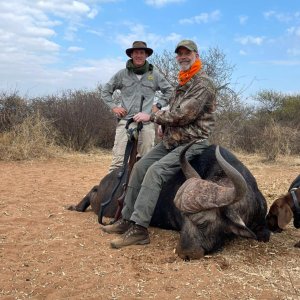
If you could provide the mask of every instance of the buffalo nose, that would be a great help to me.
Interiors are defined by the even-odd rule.
[[[205,252],[203,248],[202,247],[196,248],[198,249],[191,248],[193,249],[183,249],[179,246],[177,246],[175,252],[179,257],[185,261],[187,261],[199,259],[204,257]]]

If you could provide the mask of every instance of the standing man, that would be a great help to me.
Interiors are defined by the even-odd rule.
[[[175,51],[180,70],[178,75],[179,83],[170,100],[170,110],[166,111],[161,110],[150,114],[141,111],[134,116],[135,122],[146,122],[150,121],[161,125],[164,129],[162,141],[134,165],[129,182],[122,212],[122,218],[113,224],[101,228],[108,233],[117,233],[122,235],[110,243],[113,248],[119,248],[131,245],[146,244],[150,243],[148,228],[159,196],[164,183],[171,179],[180,169],[179,155],[184,146],[192,140],[199,140],[189,148],[186,155],[189,160],[202,153],[204,149],[208,147],[208,139],[215,125],[216,95],[216,90],[212,82],[203,71],[201,61],[199,57],[197,45],[192,40],[183,40],[177,46]]]
[[[141,97],[144,96],[144,100],[142,108],[142,112],[148,114],[159,109],[154,105],[154,96],[157,91],[161,91],[162,96],[157,105],[160,108],[167,105],[173,89],[169,83],[158,70],[154,69],[153,65],[148,63],[147,58],[152,55],[153,51],[150,47],[149,49],[144,41],[134,41],[131,49],[127,49],[126,53],[130,58],[127,62],[126,67],[115,74],[105,86],[102,91],[102,99],[111,109],[118,119],[113,150],[113,156],[111,165],[109,169],[110,172],[122,166],[126,145],[128,140],[125,127],[127,121],[140,111]],[[138,156],[142,157],[154,146],[155,132],[154,124],[149,121],[143,121],[143,127],[139,135],[138,146]],[[116,104],[113,98],[113,92],[120,89],[121,94]],[[130,126],[136,126],[136,122]]]

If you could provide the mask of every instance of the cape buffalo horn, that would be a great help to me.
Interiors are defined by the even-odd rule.
[[[247,185],[242,175],[225,160],[220,153],[219,146],[216,147],[216,157],[221,167],[234,184],[234,188],[219,185],[216,183],[199,178],[191,177],[179,188],[175,197],[174,202],[177,208],[183,212],[194,213],[204,210],[216,208],[229,205],[240,200],[245,194],[247,189]],[[192,175],[192,173],[189,168],[193,169],[188,162],[181,160],[184,164],[187,162],[189,165],[185,165],[184,174]],[[184,149],[186,152],[187,148]]]
[[[216,157],[220,166],[224,170],[228,177],[233,182],[235,190],[235,195],[233,195],[233,202],[237,202],[242,199],[245,195],[247,191],[247,184],[244,178],[240,172],[239,172],[223,158],[220,152],[219,146],[217,146],[216,149]]]
[[[196,171],[191,165],[186,158],[185,154],[186,152],[197,140],[193,140],[193,141],[186,145],[182,150],[180,154],[180,162],[182,170],[186,178],[186,179],[193,178],[201,178],[199,174]]]

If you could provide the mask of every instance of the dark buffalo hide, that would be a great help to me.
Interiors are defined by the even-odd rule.
[[[268,241],[270,233],[266,227],[265,217],[267,212],[267,202],[258,188],[257,183],[254,177],[245,165],[240,161],[229,151],[224,148],[220,147],[220,151],[223,158],[239,172],[244,178],[247,184],[247,194],[240,203],[234,204],[229,207],[188,215],[178,210],[175,206],[173,201],[177,191],[186,179],[181,171],[171,180],[164,185],[152,218],[150,226],[181,231],[179,244],[180,253],[177,253],[183,258],[190,259],[202,257],[205,254],[216,250],[222,246],[226,240],[231,238],[236,235],[254,238],[263,241]],[[122,193],[122,181],[118,186],[118,181],[117,176],[120,170],[116,170],[104,177],[100,182],[98,186],[93,187],[89,193],[76,205],[69,206],[69,209],[83,212],[91,205],[93,211],[98,215],[101,204],[108,203],[103,209],[103,215],[107,217],[113,217],[117,208],[117,199]],[[232,184],[223,170],[217,161],[215,152],[216,146],[212,144],[204,151],[202,155],[194,159],[191,163],[201,177],[203,179],[215,182],[221,185],[227,184],[232,186]],[[203,232],[204,226],[212,236],[208,238]],[[110,200],[112,191],[117,187],[114,197]],[[232,221],[235,217],[238,221]],[[248,233],[244,233],[246,227]]]

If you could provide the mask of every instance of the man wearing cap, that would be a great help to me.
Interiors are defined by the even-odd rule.
[[[131,245],[137,245],[148,244],[150,241],[147,229],[150,223],[163,184],[175,176],[180,169],[179,155],[183,147],[194,139],[198,141],[187,150],[186,157],[190,160],[201,153],[209,144],[208,139],[215,125],[216,95],[216,90],[213,83],[202,70],[202,64],[199,57],[197,45],[192,40],[183,40],[177,46],[175,50],[177,62],[180,68],[178,79],[179,83],[170,99],[170,109],[166,111],[162,110],[149,114],[142,112],[138,113],[133,117],[136,122],[146,122],[150,121],[163,126],[163,134],[162,141],[157,145],[139,161],[135,165],[131,174],[122,212],[122,219],[101,229],[108,233],[117,233],[122,235],[110,243],[113,248],[119,248]]]
[[[150,114],[152,109],[155,111],[159,109],[154,105],[154,96],[157,91],[161,91],[161,95],[158,106],[162,107],[167,105],[173,89],[167,80],[146,59],[153,54],[152,48],[148,48],[146,43],[142,41],[134,41],[131,49],[127,49],[126,53],[130,58],[127,62],[126,67],[115,74],[105,86],[102,91],[102,99],[111,109],[118,119],[113,150],[113,156],[111,165],[108,171],[113,171],[122,165],[126,146],[128,140],[125,127],[127,121],[140,111],[141,97],[144,96],[142,108],[142,112]],[[143,123],[143,127],[139,135],[138,144],[138,156],[142,157],[154,146],[155,132],[154,124],[148,120]],[[112,96],[116,90],[120,90],[120,96],[116,98]],[[137,126],[134,122],[131,127]]]

